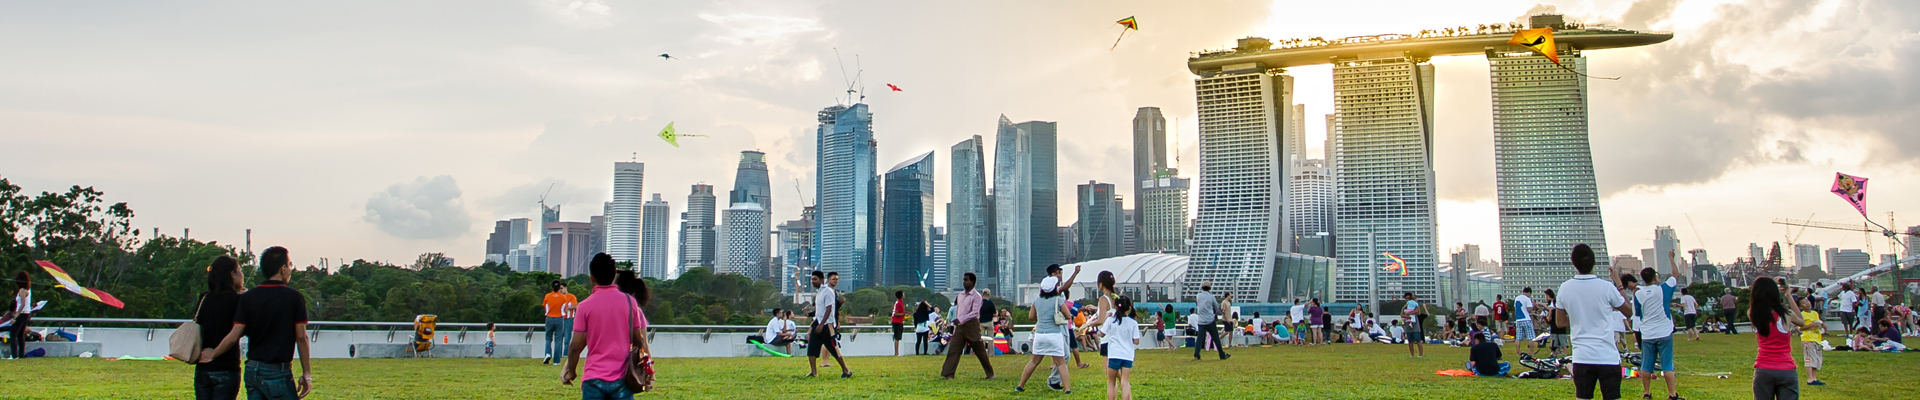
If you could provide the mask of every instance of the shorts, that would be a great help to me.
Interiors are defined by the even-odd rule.
[[[809,358],[816,358],[821,356],[824,349],[830,346],[836,349],[834,353],[837,353],[837,343],[832,334],[828,333],[829,329],[822,327],[809,330],[807,350]]]
[[[1157,331],[1157,337],[1156,341],[1163,341],[1167,340],[1167,332],[1164,328]]]
[[[494,354],[495,342],[490,340],[485,343],[485,355],[490,356]]]
[[[898,341],[902,340],[904,331],[904,327],[902,322],[894,322],[891,324],[892,332],[892,337],[894,341]]]
[[[1577,399],[1594,399],[1595,384],[1598,383],[1604,400],[1620,400],[1620,384],[1622,377],[1620,366],[1614,365],[1581,364],[1575,363],[1572,368],[1572,378],[1575,384]]]
[[[1113,370],[1120,370],[1133,368],[1133,361],[1114,358],[1109,358],[1108,361],[1107,368]]]
[[[1695,329],[1697,323],[1698,315],[1696,314],[1684,314],[1685,327],[1689,330]]]
[[[1063,357],[1067,356],[1067,334],[1063,333],[1055,333],[1049,334],[1037,333],[1032,335],[1032,354],[1038,356],[1046,356]]]
[[[1531,319],[1525,320],[1516,321],[1516,340],[1533,340],[1536,336],[1535,327]]]
[[[1068,347],[1077,351],[1080,347],[1079,335],[1071,333],[1072,332],[1068,331],[1063,333],[1067,338]]]
[[[1422,330],[1409,330],[1405,332],[1405,337],[1408,343],[1420,343],[1424,344],[1426,340]]]
[[[1822,368],[1824,359],[1823,354],[1823,349],[1819,342],[1801,342],[1804,355],[1804,363],[1807,368],[1818,369]]]
[[[1644,339],[1640,341],[1640,350],[1642,355],[1640,368],[1645,371],[1674,371],[1673,358],[1673,340],[1672,336],[1655,339]]]
[[[1553,348],[1568,348],[1570,345],[1570,334],[1565,334],[1556,333],[1551,335],[1551,339],[1550,343]]]

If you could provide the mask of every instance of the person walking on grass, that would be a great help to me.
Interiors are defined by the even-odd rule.
[[[1401,314],[1401,318],[1405,323],[1405,330],[1404,337],[1408,345],[1410,357],[1424,357],[1424,347],[1425,339],[1422,321],[1425,311],[1421,308],[1416,295],[1411,292],[1407,292],[1402,295],[1405,302]]]
[[[1322,342],[1324,335],[1322,322],[1326,316],[1326,312],[1317,298],[1313,298],[1308,301],[1307,313],[1308,317],[1307,324],[1309,334],[1307,346],[1326,344]]]
[[[541,364],[546,365],[558,364],[561,357],[569,344],[567,329],[565,325],[569,318],[570,307],[577,303],[575,296],[565,290],[565,286],[561,280],[555,280],[550,283],[550,292],[543,297],[542,309],[545,316],[546,344],[545,349],[546,357]]]
[[[1699,341],[1697,326],[1698,320],[1698,310],[1699,306],[1698,301],[1690,292],[1687,288],[1681,288],[1679,300],[1683,313],[1683,317],[1688,337],[1688,341]]]
[[[275,246],[262,251],[259,266],[264,282],[240,295],[232,322],[234,326],[216,347],[201,351],[200,364],[210,363],[229,351],[234,351],[243,336],[249,339],[243,379],[249,399],[279,399],[292,400],[304,397],[313,387],[307,324],[306,300],[299,291],[285,286],[292,274],[292,265],[286,248]],[[297,382],[293,377],[290,364],[297,350],[302,372]]]
[[[1048,276],[1042,280],[1040,285],[1041,291],[1039,299],[1032,304],[1035,326],[1032,336],[1032,356],[1025,366],[1015,389],[1016,392],[1024,392],[1024,385],[1043,360],[1051,358],[1053,370],[1060,375],[1062,390],[1071,395],[1070,370],[1066,367],[1067,347],[1067,332],[1063,325],[1064,315],[1069,312],[1065,305],[1059,289],[1060,279],[1054,275],[1058,274],[1059,266],[1049,266]]]
[[[1723,332],[1728,335],[1732,335],[1737,334],[1736,318],[1737,300],[1731,289],[1726,289],[1725,294],[1719,298],[1719,303],[1721,310],[1722,322],[1724,326]]]
[[[199,345],[203,348],[216,348],[233,329],[241,295],[246,292],[243,283],[243,273],[236,260],[228,256],[219,256],[210,265],[206,274],[207,291],[196,310],[194,320],[200,327]],[[218,356],[210,363],[196,363],[193,382],[196,399],[213,399],[232,400],[237,398],[241,384],[241,367],[239,353],[230,351]]]
[[[894,295],[895,300],[890,317],[894,352],[894,356],[898,357],[900,354],[899,348],[905,332],[904,327],[905,318],[908,314],[904,300],[904,291],[895,291]]]
[[[1532,314],[1537,311],[1532,298],[1532,288],[1529,286],[1522,289],[1522,294],[1513,299],[1514,306],[1513,311],[1516,334],[1515,338],[1522,346],[1526,346],[1535,351],[1533,339],[1536,335],[1536,328]]]
[[[823,352],[832,357],[843,371],[842,378],[850,378],[852,374],[842,358],[835,336],[837,332],[837,319],[839,314],[837,294],[832,286],[825,286],[826,276],[817,270],[811,273],[810,283],[816,290],[807,346],[809,370],[808,378],[817,377],[819,359]]]
[[[1107,399],[1112,400],[1124,399],[1129,400],[1133,399],[1131,388],[1130,377],[1140,337],[1140,330],[1135,314],[1134,305],[1131,299],[1125,296],[1117,296],[1111,315],[1102,324],[1107,352]]]
[[[485,345],[485,358],[491,359],[494,355],[495,345],[495,331],[496,327],[495,323],[489,322],[486,327],[487,331],[487,339]]]
[[[604,399],[631,400],[634,394],[623,382],[629,371],[629,353],[635,349],[650,351],[645,331],[648,325],[642,306],[649,301],[650,295],[643,281],[633,277],[632,271],[619,271],[613,257],[599,252],[589,261],[589,276],[595,285],[585,301],[579,303],[573,313],[576,320],[572,328],[576,333],[568,344],[561,383],[570,387],[576,379],[580,379],[581,398],[587,400]],[[581,356],[584,351],[586,355],[583,373],[581,369]]]
[[[1652,399],[1652,382],[1657,374],[1665,381],[1668,400],[1685,400],[1678,395],[1673,362],[1673,333],[1675,329],[1670,306],[1677,288],[1677,279],[1671,275],[1663,282],[1656,284],[1658,273],[1654,268],[1643,268],[1640,272],[1640,277],[1649,284],[1633,288],[1633,308],[1640,319],[1636,326],[1640,335],[1639,347],[1642,354],[1641,363],[1643,391],[1643,398]]]
[[[943,379],[953,379],[962,353],[969,348],[979,360],[985,374],[985,380],[994,378],[993,366],[989,360],[987,346],[983,341],[980,322],[982,297],[975,289],[977,277],[970,272],[963,275],[963,290],[955,298],[956,309],[954,313],[956,325],[940,374]]]
[[[1211,284],[1209,282],[1201,284],[1201,291],[1195,295],[1196,307],[1195,313],[1198,317],[1199,333],[1205,340],[1214,343],[1220,360],[1225,360],[1231,357],[1225,350],[1225,345],[1217,323],[1218,316],[1222,309],[1222,305],[1211,292]],[[1196,346],[1193,355],[1194,360],[1200,360],[1201,346]]]
[[[1824,356],[1824,349],[1821,344],[1825,330],[1825,325],[1818,313],[1813,307],[1813,302],[1809,299],[1803,298],[1797,301],[1800,307],[1800,314],[1803,324],[1799,327],[1801,332],[1800,337],[1803,354],[1803,363],[1807,371],[1808,378],[1807,385],[1812,386],[1821,386],[1825,385],[1818,377],[1818,370],[1823,366]]]
[[[1157,317],[1155,325],[1158,330],[1158,341],[1165,346],[1169,351],[1173,351],[1178,348],[1173,341],[1173,337],[1168,331],[1177,327],[1178,319],[1177,314],[1172,305],[1168,303]]]
[[[1493,336],[1496,338],[1502,337],[1507,331],[1510,312],[1506,301],[1502,295],[1496,295],[1495,301],[1492,305],[1492,316],[1494,320],[1494,328],[1496,332]]]
[[[1789,344],[1794,339],[1789,332],[1791,326],[1802,326],[1806,324],[1799,313],[1799,305],[1786,300],[1778,284],[1771,278],[1761,277],[1754,280],[1750,288],[1750,299],[1748,313],[1749,320],[1754,328],[1757,348],[1754,365],[1753,395],[1756,400],[1797,400],[1799,396],[1799,383]]]
[[[928,318],[931,312],[931,307],[926,301],[917,302],[913,315],[913,319],[915,332],[915,355],[926,355],[930,326]]]
[[[1613,316],[1627,311],[1628,304],[1611,282],[1594,275],[1595,257],[1592,249],[1587,244],[1578,244],[1573,249],[1571,259],[1578,274],[1560,285],[1555,320],[1558,326],[1570,328],[1573,343],[1572,372],[1576,399],[1593,400],[1597,385],[1604,400],[1620,400],[1619,388],[1622,375],[1620,367],[1620,354],[1614,343]]]
[[[32,313],[31,275],[27,271],[23,270],[16,273],[12,282],[14,287],[12,306],[7,314],[11,314],[11,319],[0,316],[0,322],[11,323],[6,328],[10,338],[8,342],[10,358],[15,359],[25,358],[26,349],[25,344]]]

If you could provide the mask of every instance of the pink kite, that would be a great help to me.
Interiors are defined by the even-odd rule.
[[[1836,173],[1836,177],[1830,191],[1846,200],[1851,205],[1864,217],[1866,215],[1864,203],[1868,178],[1853,176],[1842,173]]]

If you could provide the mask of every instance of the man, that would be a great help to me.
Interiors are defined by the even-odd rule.
[[[1475,306],[1474,313],[1475,319],[1478,324],[1484,326],[1492,326],[1493,322],[1490,317],[1491,313],[1490,309],[1484,301]],[[1497,334],[1492,336],[1497,337]]]
[[[1424,346],[1425,338],[1423,331],[1422,316],[1426,314],[1416,299],[1416,295],[1411,292],[1407,292],[1402,295],[1405,300],[1401,316],[1405,326],[1405,333],[1404,338],[1408,345],[1410,357],[1424,357]]]
[[[1509,313],[1509,308],[1506,302],[1501,295],[1496,295],[1495,301],[1492,305],[1492,316],[1494,320],[1494,324],[1495,332],[1492,336],[1496,338],[1502,337],[1507,330],[1507,321],[1510,320]]]
[[[1533,350],[1537,350],[1533,340],[1536,335],[1534,321],[1531,315],[1536,309],[1531,297],[1532,291],[1531,286],[1522,288],[1522,294],[1513,299],[1514,306],[1513,311],[1515,316],[1516,334],[1515,339],[1519,342]]]
[[[576,378],[581,379],[582,399],[633,399],[633,393],[622,383],[630,368],[627,362],[630,350],[634,348],[648,349],[646,334],[647,323],[640,309],[640,300],[620,291],[615,282],[617,263],[606,253],[598,253],[589,262],[589,275],[595,284],[587,300],[576,307],[574,332],[580,334],[573,337],[568,347],[562,380],[563,385],[571,385]],[[587,352],[584,374],[578,371],[582,351]]]
[[[1670,317],[1673,297],[1677,289],[1677,279],[1671,275],[1663,282],[1656,284],[1658,273],[1654,268],[1643,268],[1640,272],[1641,278],[1650,284],[1635,288],[1633,302],[1639,321],[1636,326],[1640,335],[1641,362],[1643,393],[1650,395],[1654,376],[1661,375],[1666,384],[1668,398],[1678,398],[1673,361],[1673,338],[1674,324]]]
[[[985,373],[985,379],[992,379],[994,375],[987,348],[983,341],[980,320],[982,316],[981,311],[984,296],[974,290],[977,277],[970,272],[963,275],[963,291],[956,296],[955,329],[947,351],[947,356],[940,373],[942,379],[950,380],[954,378],[957,366],[964,349],[970,349],[979,360]]]
[[[1265,334],[1265,322],[1260,313],[1255,312],[1250,326],[1255,337],[1260,339],[1260,343],[1264,345],[1268,343],[1268,338]]]
[[[894,293],[896,301],[892,308],[891,321],[890,319],[893,334],[894,354],[897,358],[900,355],[899,350],[899,345],[905,331],[904,326],[905,318],[907,314],[904,299],[904,291],[897,291]]]
[[[1682,288],[1680,292],[1681,296],[1679,300],[1683,311],[1683,318],[1689,339],[1687,341],[1699,341],[1697,326],[1698,317],[1697,313],[1698,307],[1698,300],[1690,294],[1688,289]]]
[[[833,286],[823,286],[826,276],[817,270],[812,272],[809,283],[816,289],[807,347],[810,372],[807,378],[817,377],[819,359],[823,351],[832,357],[843,371],[842,378],[851,378],[851,373],[841,355],[835,336],[838,324],[838,297]],[[837,272],[832,276],[837,278]]]
[[[1225,352],[1225,344],[1216,322],[1222,306],[1211,292],[1211,282],[1206,282],[1201,285],[1201,291],[1195,295],[1196,307],[1195,315],[1200,334],[1204,339],[1196,343],[1193,354],[1194,360],[1200,360],[1200,352],[1206,342],[1214,343],[1220,359],[1225,360],[1232,356]]]
[[[1305,318],[1306,306],[1302,299],[1296,298],[1292,300],[1294,304],[1290,307],[1288,316],[1293,334],[1291,336],[1290,343],[1296,345],[1302,345],[1306,343],[1303,333],[1308,331],[1303,323]]]
[[[551,291],[544,296],[542,304],[545,317],[546,343],[545,349],[547,356],[543,361],[543,365],[559,364],[559,358],[563,353],[570,342],[566,324],[570,319],[572,306],[577,303],[577,298],[567,291],[563,281],[555,280],[550,283]]]
[[[787,349],[786,353],[791,353],[790,348],[791,344],[794,340],[796,332],[795,327],[791,319],[791,312],[777,308],[773,310],[773,315],[762,334],[749,336],[748,341],[755,341],[772,346],[780,346]]]
[[[1737,334],[1737,328],[1735,324],[1736,318],[1737,299],[1733,294],[1731,289],[1727,289],[1724,295],[1719,298],[1719,303],[1721,307],[1721,315],[1722,321],[1725,325],[1725,333],[1729,335]]]
[[[249,338],[243,379],[249,400],[266,399],[295,400],[310,392],[313,384],[307,326],[306,300],[300,292],[285,285],[293,273],[287,248],[275,246],[262,251],[259,266],[264,282],[241,295],[234,316],[234,326],[216,348],[201,351],[200,363],[212,362],[218,355],[233,350],[242,336]],[[298,382],[292,378],[290,363],[297,349],[302,372]]]
[[[1621,377],[1619,352],[1613,341],[1612,322],[1608,320],[1614,312],[1627,312],[1628,304],[1609,281],[1593,275],[1595,260],[1593,250],[1584,243],[1574,246],[1571,258],[1578,275],[1560,285],[1555,319],[1558,326],[1570,328],[1573,345],[1572,370],[1577,399],[1586,400],[1594,399],[1594,390],[1597,383],[1605,400],[1620,399],[1619,388]]]
[[[1499,345],[1490,340],[1487,340],[1484,334],[1476,333],[1472,338],[1475,343],[1470,348],[1470,359],[1466,366],[1479,377],[1504,377],[1510,369],[1510,364],[1501,360],[1502,356]]]

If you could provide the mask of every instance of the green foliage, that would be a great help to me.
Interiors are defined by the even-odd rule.
[[[904,286],[862,288],[845,295],[847,315],[875,316],[879,318],[890,318],[894,299],[894,292],[899,291],[904,292],[904,299],[908,307],[908,314],[912,313],[915,304],[921,301],[927,301],[931,306],[946,310],[951,310],[951,300],[945,296],[923,287]]]

